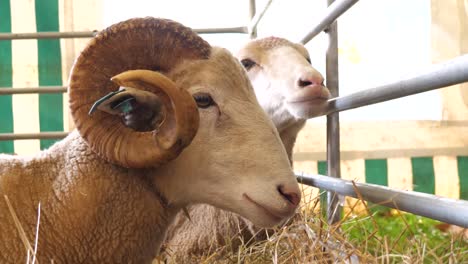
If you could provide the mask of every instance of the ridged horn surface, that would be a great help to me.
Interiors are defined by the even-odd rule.
[[[198,128],[198,112],[194,101],[188,92],[174,85],[172,81],[159,74],[136,70],[158,71],[164,74],[185,60],[208,59],[211,49],[210,45],[190,29],[176,22],[164,19],[150,18],[135,18],[113,25],[96,35],[78,57],[72,69],[69,86],[70,108],[76,126],[81,135],[95,152],[108,161],[125,167],[140,168],[159,166],[176,157],[191,142]],[[88,112],[95,101],[109,93],[117,90],[120,85],[149,91],[159,95],[164,103],[167,117],[155,131],[141,132],[126,127],[121,121],[120,117],[99,111],[89,117]]]

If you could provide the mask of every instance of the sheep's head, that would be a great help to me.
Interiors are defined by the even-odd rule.
[[[294,43],[282,38],[271,37],[251,41],[238,52],[237,57],[247,71],[261,105],[273,118],[275,123],[282,122],[291,117],[295,118],[306,119],[312,117],[321,112],[327,105],[327,101],[330,97],[330,93],[323,83],[324,80],[321,74],[311,66],[309,54],[303,45]]]
[[[97,35],[77,60],[72,72],[70,86],[70,97],[72,113],[80,133],[94,151],[112,163],[131,168],[149,168],[142,171],[150,174],[158,190],[172,205],[183,206],[189,203],[207,203],[239,213],[261,226],[272,226],[292,215],[300,200],[300,193],[285,152],[276,130],[259,105],[245,72],[235,58],[225,49],[212,47],[189,29],[173,21],[151,18],[133,19],[114,25]]]

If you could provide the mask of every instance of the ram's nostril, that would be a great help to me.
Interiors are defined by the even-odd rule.
[[[302,88],[313,84],[311,81],[307,80],[305,80],[299,79],[298,84],[298,86]]]
[[[278,192],[289,202],[294,206],[295,206],[299,205],[300,199],[300,195],[294,191],[291,191],[287,188],[282,185],[279,185],[277,188]]]
[[[306,88],[304,87],[315,85],[319,85],[323,86],[324,78],[317,72],[318,73],[311,72],[307,72],[305,73],[300,75],[298,79],[297,84],[300,88]]]

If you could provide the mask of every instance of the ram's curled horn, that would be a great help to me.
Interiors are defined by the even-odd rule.
[[[211,49],[210,45],[190,29],[170,20],[151,18],[135,18],[113,25],[96,35],[78,57],[72,69],[69,86],[70,108],[77,129],[93,150],[108,161],[125,167],[140,168],[159,166],[176,157],[191,142],[197,131],[199,118],[196,104],[189,93],[164,76],[185,60],[208,59]],[[162,109],[153,109],[160,118],[154,128],[140,130],[125,124],[121,115],[113,115],[108,111],[97,111],[91,115],[88,114],[94,103],[108,94],[124,88],[128,86],[128,91],[122,91],[128,94],[128,99],[138,101],[138,96],[131,97],[139,90],[143,93],[158,96],[156,101],[162,102]]]

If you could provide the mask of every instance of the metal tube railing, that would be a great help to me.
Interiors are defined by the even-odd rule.
[[[327,116],[327,173],[330,177],[341,178],[340,159],[340,134],[339,113],[332,113]],[[331,24],[328,31],[329,43],[326,55],[326,83],[332,96],[335,97],[339,96],[339,83],[338,60],[338,46],[337,21]],[[334,191],[327,192],[327,221],[331,224],[337,223],[340,219],[341,211],[341,207],[339,204],[339,198]],[[328,0],[329,5],[333,4],[334,0]]]
[[[67,87],[63,86],[43,86],[41,87],[32,87],[18,88],[0,87],[0,95],[4,95],[23,94],[29,94],[33,93],[37,94],[50,93],[66,93],[67,91]]]
[[[342,195],[363,199],[370,202],[427,217],[444,222],[468,228],[468,201],[456,200],[428,194],[408,191],[398,190],[383,186],[373,184],[355,183],[351,181],[319,175],[315,175],[296,173],[299,182],[308,185],[336,192]]]
[[[240,27],[222,28],[211,28],[197,29],[193,29],[196,33],[201,34],[206,34],[225,33],[241,33],[245,34],[249,33],[248,28],[249,27],[242,26],[244,27]]]
[[[90,38],[95,36],[98,32],[99,31],[95,30],[93,31],[61,32],[46,32],[24,33],[0,33],[0,40],[9,40],[30,39],[47,39],[70,38]]]
[[[421,74],[388,84],[369,89],[344,96],[331,99],[327,108],[322,113],[316,114],[319,116],[378,103],[407,96],[465,82],[468,82],[468,55],[464,55],[448,61],[435,65],[428,70]]]
[[[42,132],[40,133],[1,133],[0,136],[0,141],[13,140],[21,140],[40,139],[61,139],[66,137],[69,133],[67,132]]]
[[[96,30],[92,31],[72,32],[48,32],[26,33],[0,33],[0,40],[8,40],[31,39],[48,39],[71,38],[90,38],[95,36],[99,32]],[[249,33],[248,28],[244,26],[244,27],[217,28],[209,28],[193,29],[196,33],[201,34],[226,33]]]
[[[248,31],[251,36],[256,35],[257,28],[258,24],[263,17],[266,12],[270,6],[272,2],[272,0],[269,0],[265,5],[261,12],[256,12],[254,16],[252,17],[250,22],[248,26]]]
[[[256,13],[256,0],[249,0],[249,14],[250,24]],[[256,26],[255,28],[249,29],[248,28],[249,32],[250,38],[253,39],[257,37]]]
[[[302,38],[300,42],[303,44],[305,44],[327,28],[330,25],[340,16],[347,10],[352,6],[360,0],[337,0],[333,4],[329,5],[325,13],[318,21],[319,21],[306,36]]]
[[[326,13],[320,18],[318,24],[300,41],[303,45],[307,43],[313,38],[328,27],[330,25],[341,15],[345,12],[359,0],[337,0],[327,8]]]
[[[302,183],[328,190],[327,219],[329,223],[335,223],[340,219],[336,209],[338,205],[334,205],[337,201],[336,193],[359,198],[351,182],[335,178],[340,173],[339,162],[339,121],[338,112],[398,98],[448,86],[468,81],[468,54],[435,66],[430,70],[418,76],[359,92],[346,96],[338,97],[338,89],[334,85],[335,80],[328,80],[335,77],[338,83],[337,56],[336,63],[332,61],[337,38],[332,35],[336,33],[336,19],[358,1],[356,0],[327,0],[329,6],[327,12],[317,25],[302,39],[300,43],[305,44],[322,31],[328,27],[329,39],[329,48],[327,52],[327,85],[335,99],[330,99],[327,109],[315,116],[327,115],[327,160],[328,176],[306,176],[297,175]],[[449,223],[468,227],[468,202],[444,198],[432,195],[394,190],[390,188],[369,184],[358,184],[359,193],[363,199],[386,206],[399,209]]]

